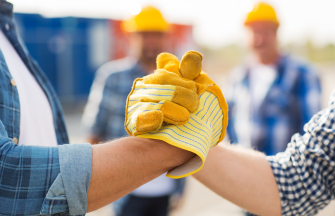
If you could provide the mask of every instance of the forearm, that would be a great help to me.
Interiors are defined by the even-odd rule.
[[[162,141],[137,138],[138,137],[128,137],[105,144],[92,146],[93,151],[92,164],[92,175],[88,193],[88,212],[97,209],[118,199],[145,183],[155,178],[174,167],[175,167],[184,163],[193,157],[193,153],[188,152],[172,146]]]
[[[281,205],[278,188],[269,163],[263,154],[252,150],[244,149],[234,146],[219,146],[214,148],[210,151],[205,164],[202,170],[195,174],[193,176],[212,190],[224,198],[232,202],[253,213],[260,215],[270,215],[272,216],[281,215]]]

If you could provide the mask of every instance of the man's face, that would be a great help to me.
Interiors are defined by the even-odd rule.
[[[165,51],[166,37],[166,33],[160,32],[156,32],[152,31],[154,32],[140,32],[134,33],[134,35],[138,39],[136,40],[138,44],[137,44],[140,54],[141,58],[146,61],[151,61],[155,62],[156,60],[157,55]]]
[[[247,27],[249,35],[249,39],[248,43],[250,47],[255,53],[257,55],[262,58],[268,54],[273,52],[277,50],[277,33],[278,25],[272,22],[268,21],[256,21],[258,22],[253,22],[248,24]]]

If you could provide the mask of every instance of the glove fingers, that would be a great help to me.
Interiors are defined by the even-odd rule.
[[[201,53],[194,51],[189,51],[184,54],[180,63],[180,72],[182,76],[183,77],[190,80],[194,80],[197,76],[198,77],[202,70],[202,61],[203,57]]]
[[[158,103],[156,102],[168,100],[171,101],[173,97],[175,89],[175,86],[169,85],[162,86],[160,85],[147,85],[142,82],[143,81],[137,81],[135,85],[133,91],[129,97],[129,105],[133,105],[141,101],[144,102],[153,102]]]
[[[169,85],[178,86],[186,88],[196,92],[197,90],[196,84],[193,81],[182,78],[176,74],[171,72],[169,72],[163,69],[158,69],[152,74],[144,77],[143,80],[144,84],[150,84]]]
[[[215,82],[210,78],[209,77],[205,72],[202,72],[194,81],[197,83],[209,86],[215,85]]]
[[[186,88],[176,86],[174,93],[174,94],[171,101],[184,107],[190,112],[192,113],[196,111],[198,109],[199,103],[199,97],[197,93]]]
[[[201,84],[197,83],[196,82],[197,89],[197,93],[199,96],[207,90],[208,86],[206,85]]]
[[[172,54],[168,53],[162,53],[157,56],[156,64],[157,62],[157,69],[164,69],[168,71],[172,72],[180,76],[182,76],[181,75],[179,71],[179,65],[180,63],[177,57]]]
[[[187,123],[190,117],[190,115],[189,111],[185,108],[179,105],[169,101],[165,101],[160,109],[161,112],[162,110],[164,117],[164,122],[169,123],[167,124],[181,125]]]
[[[152,132],[158,130],[161,126],[163,122],[163,113],[162,111],[154,110],[153,111],[149,111],[141,113],[137,116],[136,127],[137,132],[133,134],[135,135],[144,134],[142,133]]]
[[[178,86],[168,85],[147,85],[140,81],[138,81],[135,86],[135,89],[129,97],[129,106],[133,106],[140,102],[154,102],[156,103],[160,101],[171,101],[184,107],[190,112],[194,112],[198,108],[199,104],[199,97],[197,91],[193,91],[187,88],[182,87]],[[195,84],[193,81],[189,81],[192,82]]]
[[[139,102],[127,108],[126,119],[127,117],[126,127],[128,132],[132,135],[137,135],[139,134],[157,130],[161,125],[163,121],[163,112],[160,111],[161,106],[162,108],[163,101],[159,103],[147,102]]]
[[[132,135],[137,135],[149,132],[153,132],[159,129],[162,125],[163,121],[170,124],[179,125],[185,124],[189,119],[190,115],[189,111],[185,108],[181,106],[170,101],[161,101],[160,103],[146,102],[140,102],[129,108],[128,111],[130,117],[127,122],[127,130],[131,131]]]

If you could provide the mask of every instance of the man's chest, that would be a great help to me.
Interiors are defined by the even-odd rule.
[[[120,74],[119,76],[115,76],[114,78],[107,83],[106,82],[107,88],[107,92],[105,92],[104,97],[104,101],[108,101],[110,109],[112,110],[111,115],[122,115],[122,117],[124,117],[125,111],[126,101],[129,94],[132,88],[133,83],[136,78],[138,78],[138,74],[132,73],[134,74]]]

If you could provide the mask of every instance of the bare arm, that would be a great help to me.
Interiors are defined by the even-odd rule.
[[[145,139],[134,137],[128,137],[105,144],[91,146],[93,150],[92,163],[92,174],[88,194],[88,212],[93,211],[106,205],[120,198],[145,183],[155,178],[174,167],[182,164],[191,159],[194,155],[193,153],[174,147],[162,141]]]
[[[334,162],[335,148],[335,142],[334,138],[335,134],[335,89],[330,99],[329,107],[314,115],[310,121],[304,127],[305,135],[297,134],[293,135],[291,141],[288,145],[286,151],[273,156],[267,157],[260,153],[235,146],[219,146],[211,149],[204,167],[195,177],[201,182],[223,197],[253,213],[261,215],[269,215],[273,216],[282,215],[316,215],[318,211],[328,205],[334,196],[335,177],[335,166]]]
[[[210,150],[210,151],[205,164],[202,170],[192,176],[209,188],[224,198],[255,214],[277,216],[281,215],[281,205],[279,193],[275,179],[268,161],[262,153],[236,146],[218,146]]]

